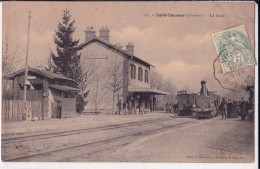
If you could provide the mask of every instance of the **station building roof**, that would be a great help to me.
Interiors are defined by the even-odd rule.
[[[130,59],[132,59],[137,62],[138,62],[150,67],[154,67],[153,65],[145,61],[134,55],[132,55],[128,53],[124,50],[119,48],[112,44],[106,41],[101,38],[97,37],[96,37],[91,40],[85,42],[78,46],[74,51],[75,52],[82,49],[86,46],[93,43],[97,43],[96,42],[106,46],[107,47],[124,55],[125,56],[126,56]]]
[[[66,77],[60,74],[57,74],[50,71],[37,69],[38,68],[28,67],[28,72],[33,72],[37,74],[41,75],[50,79],[58,79],[71,81],[76,82],[73,79],[69,78]],[[12,78],[13,80],[15,76],[19,75],[24,74],[25,70],[25,68],[22,69],[17,71],[16,71],[6,76],[7,78],[12,80]]]

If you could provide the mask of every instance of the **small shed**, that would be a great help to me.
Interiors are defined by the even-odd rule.
[[[76,95],[81,90],[77,87],[77,83],[72,79],[65,77],[62,75],[54,73],[50,71],[42,70],[36,68],[28,67],[28,79],[25,85],[27,85],[27,96],[26,100],[29,102],[40,102],[40,112],[32,114],[30,118],[34,119],[36,117],[40,119],[56,118],[71,117],[75,116],[76,112]],[[13,80],[13,100],[23,100],[24,88],[24,79],[25,69],[22,69],[13,73],[8,76],[8,79]]]

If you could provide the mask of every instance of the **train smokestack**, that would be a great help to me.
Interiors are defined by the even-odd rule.
[[[200,93],[206,95],[208,95],[208,91],[206,87],[206,81],[201,81],[201,89]]]

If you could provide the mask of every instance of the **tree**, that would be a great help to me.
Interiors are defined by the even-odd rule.
[[[91,96],[90,95],[90,100],[93,105],[94,105],[94,109],[95,113],[99,113],[100,111],[101,110],[105,108],[109,105],[111,97],[111,90],[107,88],[105,88],[103,84],[102,84],[100,79],[105,77],[100,76],[102,77],[97,79],[93,88],[94,89]]]
[[[92,84],[96,82],[98,75],[98,70],[100,65],[100,61],[98,61],[94,59],[90,59],[87,57],[83,57],[83,59],[81,61],[81,69],[82,77],[80,86],[82,90],[83,91],[84,91]]]
[[[115,56],[114,57],[109,59],[106,68],[106,75],[102,77],[104,77],[103,81],[104,87],[111,91],[112,91],[112,114],[114,113],[114,109],[116,93],[121,89],[122,89],[124,85],[123,84],[123,62],[122,58],[119,58]]]
[[[163,103],[175,103],[176,101],[176,92],[177,90],[173,83],[171,79],[163,79],[161,74],[155,69],[152,69],[150,73],[150,84],[151,88],[158,89],[156,90],[160,90],[170,93],[164,97],[158,97],[158,100],[156,101]]]
[[[150,84],[151,88],[161,90],[163,88],[163,84],[164,82],[162,78],[161,74],[159,74],[159,72],[155,69],[151,69],[150,74]]]
[[[164,81],[162,90],[167,92],[170,94],[166,95],[165,100],[165,102],[169,103],[173,103],[176,102],[176,96],[177,90],[175,86],[173,85],[172,80],[169,79]]]
[[[89,91],[85,92],[84,77],[83,77],[81,68],[80,63],[80,54],[77,52],[75,50],[79,42],[79,40],[77,40],[73,39],[73,34],[77,28],[73,25],[75,24],[75,20],[71,20],[71,15],[69,10],[65,9],[62,16],[62,20],[58,25],[58,30],[56,30],[54,38],[54,41],[56,45],[57,54],[54,54],[51,50],[51,57],[53,61],[53,69],[54,73],[62,74],[63,75],[76,81],[78,85],[78,87],[82,90],[81,95],[82,95],[84,99],[87,99],[83,96],[87,96]],[[83,99],[78,99],[81,100]]]
[[[16,68],[17,68],[21,67],[21,63],[24,59],[21,56],[21,52],[20,43],[15,41],[10,40],[9,34],[6,34],[5,38],[3,39],[2,52],[2,92],[3,99],[11,99],[12,97],[12,92],[11,87],[12,89],[12,83],[5,77],[9,74]]]
[[[67,9],[62,12],[64,12],[62,16],[62,22],[59,22],[58,29],[55,34],[54,39],[54,41],[56,45],[57,55],[56,55],[52,52],[51,51],[51,55],[54,65],[53,64],[54,72],[57,73],[61,74],[69,78],[71,78],[78,82],[80,81],[80,77],[78,77],[78,73],[82,72],[80,70],[80,54],[74,51],[76,48],[78,44],[79,40],[74,40],[73,38],[73,34],[76,29],[75,25],[74,27],[75,20],[70,21],[72,20],[71,19],[70,11]]]

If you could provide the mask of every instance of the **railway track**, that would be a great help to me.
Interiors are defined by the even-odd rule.
[[[70,159],[76,158],[79,156],[73,157],[69,155],[74,153],[66,153],[64,152],[70,151],[79,152],[77,151],[82,151],[82,148],[86,150],[83,155],[89,155],[97,153],[101,151],[100,147],[104,146],[106,147],[110,144],[116,144],[111,147],[117,147],[126,144],[130,143],[132,139],[137,139],[141,137],[151,135],[162,132],[171,130],[175,128],[180,128],[188,123],[190,123],[190,121],[184,121],[186,122],[176,123],[178,124],[169,125],[157,128],[150,130],[146,130],[129,134],[130,133],[119,136],[107,139],[103,139],[95,141],[88,143],[80,143],[75,145],[58,148],[40,152],[12,157],[2,157],[3,161],[31,161],[31,159],[39,158],[40,159],[43,157],[48,156],[49,158],[53,155],[54,156],[61,153],[63,158],[59,160],[54,160],[57,161],[67,161]],[[144,123],[144,122],[133,123],[135,124],[129,123],[123,124],[119,127],[125,127],[133,125],[138,125],[147,124],[148,122]],[[151,123],[155,121],[163,121],[161,120],[150,120],[149,122]],[[113,129],[115,129],[115,126],[119,126],[117,125],[113,125]],[[65,158],[63,157],[67,155],[70,157]],[[169,120],[171,119],[164,119],[164,121]]]
[[[27,135],[23,136],[6,138],[2,138],[2,145],[10,144],[15,143],[23,142],[27,141],[31,141],[35,140],[52,138],[57,137],[73,135],[91,132],[95,132],[105,130],[110,130],[115,129],[128,127],[138,125],[147,124],[157,122],[167,121],[172,120],[172,117],[168,118],[163,118],[150,120],[146,120],[142,121],[125,123],[121,124],[109,125],[97,127],[80,129],[74,130],[64,131],[48,133],[35,134],[31,135]]]

